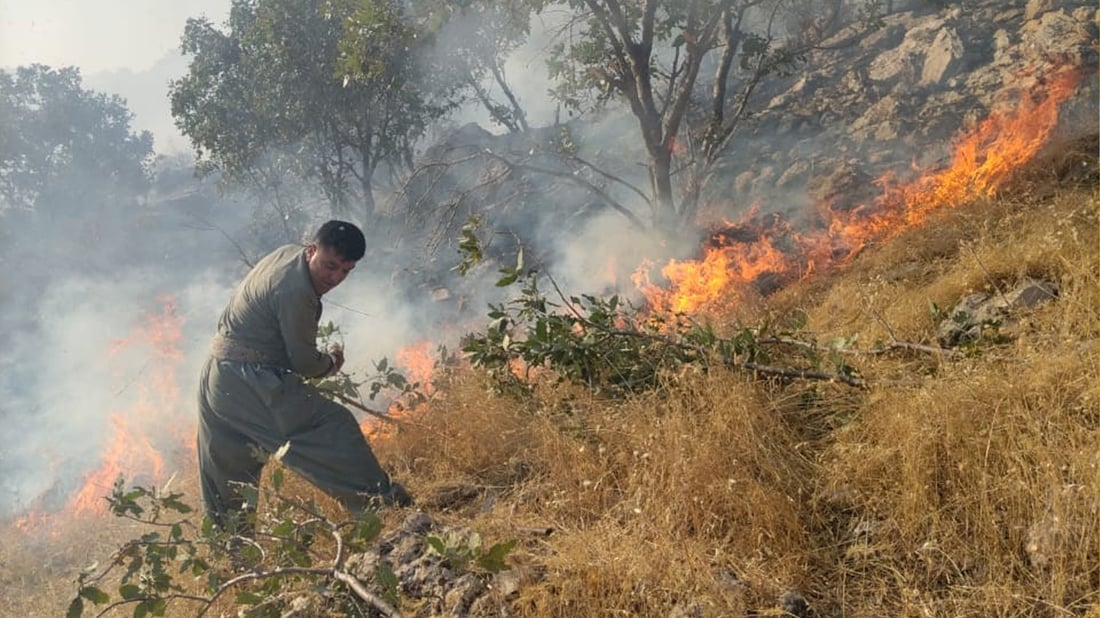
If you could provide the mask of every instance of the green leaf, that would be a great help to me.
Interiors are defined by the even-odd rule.
[[[89,586],[80,588],[79,595],[98,605],[109,602],[109,595],[97,587]]]
[[[78,618],[82,615],[83,609],[83,600],[78,596],[73,599],[68,608],[66,614],[66,618]]]
[[[139,586],[135,584],[125,584],[119,587],[119,593],[122,598],[127,601],[136,599],[141,597],[141,590]]]
[[[184,514],[192,512],[193,508],[189,505],[178,500],[178,498],[183,494],[173,494],[161,499],[161,504],[166,508]]]
[[[430,535],[425,538],[426,543],[437,553],[442,556],[446,556],[446,544],[441,538],[431,535]]]
[[[506,568],[505,558],[509,554],[516,544],[515,539],[506,542],[495,544],[486,552],[477,559],[477,564],[482,568],[491,573],[498,573]]]
[[[397,577],[393,570],[387,562],[381,562],[376,566],[375,579],[379,586],[383,589],[385,599],[392,605],[396,605],[398,601],[397,593],[399,582]]]
[[[357,523],[354,532],[356,540],[369,543],[378,537],[383,527],[381,519],[375,513],[365,512]]]
[[[284,480],[284,474],[282,468],[278,468],[273,471],[272,476],[272,484],[275,491],[278,492],[281,488],[283,484]]]
[[[236,594],[236,604],[250,605],[254,605],[263,601],[263,597],[255,593],[248,591],[241,591]]]

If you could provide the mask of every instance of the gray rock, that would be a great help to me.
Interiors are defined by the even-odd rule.
[[[974,293],[963,298],[954,306],[937,328],[937,338],[942,346],[951,347],[976,341],[982,338],[987,328],[998,332],[1008,323],[1015,320],[1021,313],[1058,297],[1058,286],[1054,283],[1026,277],[1013,288],[1003,293]]]
[[[1052,59],[1073,64],[1083,64],[1096,55],[1096,39],[1095,32],[1090,30],[1090,25],[1077,20],[1072,16],[1062,11],[1043,13],[1038,19],[1027,21],[1022,30],[1024,48],[1030,57],[1041,59]]]
[[[920,85],[940,84],[958,73],[965,50],[964,46],[955,29],[948,27],[939,31],[926,52],[920,80]]]

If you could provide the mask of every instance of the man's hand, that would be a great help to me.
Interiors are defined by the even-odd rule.
[[[334,344],[330,346],[329,353],[335,363],[329,375],[333,375],[340,371],[345,361],[345,359],[342,345],[338,344]]]

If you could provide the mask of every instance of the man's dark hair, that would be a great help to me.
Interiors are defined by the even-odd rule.
[[[314,236],[313,241],[319,245],[335,251],[348,261],[357,261],[362,258],[365,253],[365,239],[361,230],[352,223],[336,220],[330,220],[319,228]]]

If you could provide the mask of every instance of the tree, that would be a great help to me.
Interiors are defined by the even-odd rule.
[[[116,264],[120,256],[134,260],[126,245],[104,241],[137,230],[142,222],[142,205],[150,185],[153,162],[153,139],[150,133],[130,130],[132,115],[121,98],[84,89],[78,69],[31,65],[17,68],[13,73],[0,71],[0,268],[12,271],[8,256],[35,255],[36,265],[48,274],[56,269],[90,271]],[[28,293],[17,296],[22,303],[29,302]],[[51,248],[43,252],[43,241]]]
[[[188,19],[181,50],[193,56],[188,74],[170,85],[172,111],[178,127],[194,144],[200,169],[221,171],[224,181],[271,189],[292,176],[318,185],[336,215],[357,215],[364,221],[375,213],[374,176],[381,165],[399,166],[410,162],[414,146],[429,124],[453,105],[449,91],[433,82],[418,53],[428,44],[417,26],[384,0],[234,0],[225,33],[205,19]]]
[[[13,73],[0,71],[0,209],[13,208],[37,211],[41,214],[77,203],[87,212],[96,203],[131,201],[148,187],[153,151],[153,141],[150,132],[132,133],[130,126],[132,115],[121,98],[84,89],[79,71],[73,67],[57,69],[38,64],[19,68]]]
[[[737,127],[749,111],[750,96],[766,76],[790,72],[811,48],[847,23],[850,9],[843,0],[820,3],[808,29],[780,33],[779,19],[787,15],[793,1],[805,6],[805,0],[566,0],[573,15],[547,64],[557,83],[553,94],[571,109],[599,106],[613,99],[623,99],[637,121],[648,160],[650,220],[657,229],[676,229],[693,216],[717,162],[729,146]],[[532,0],[535,11],[561,6],[544,0]],[[703,70],[711,70],[710,82],[704,81]]]
[[[506,75],[505,60],[528,37],[531,9],[521,0],[464,0],[460,2],[445,2],[440,4],[427,0],[422,10],[428,17],[428,22],[437,28],[436,47],[446,53],[442,60],[453,69],[474,100],[488,112],[493,123],[498,124],[513,133],[529,131],[526,114]],[[503,101],[493,94],[498,89]]]

